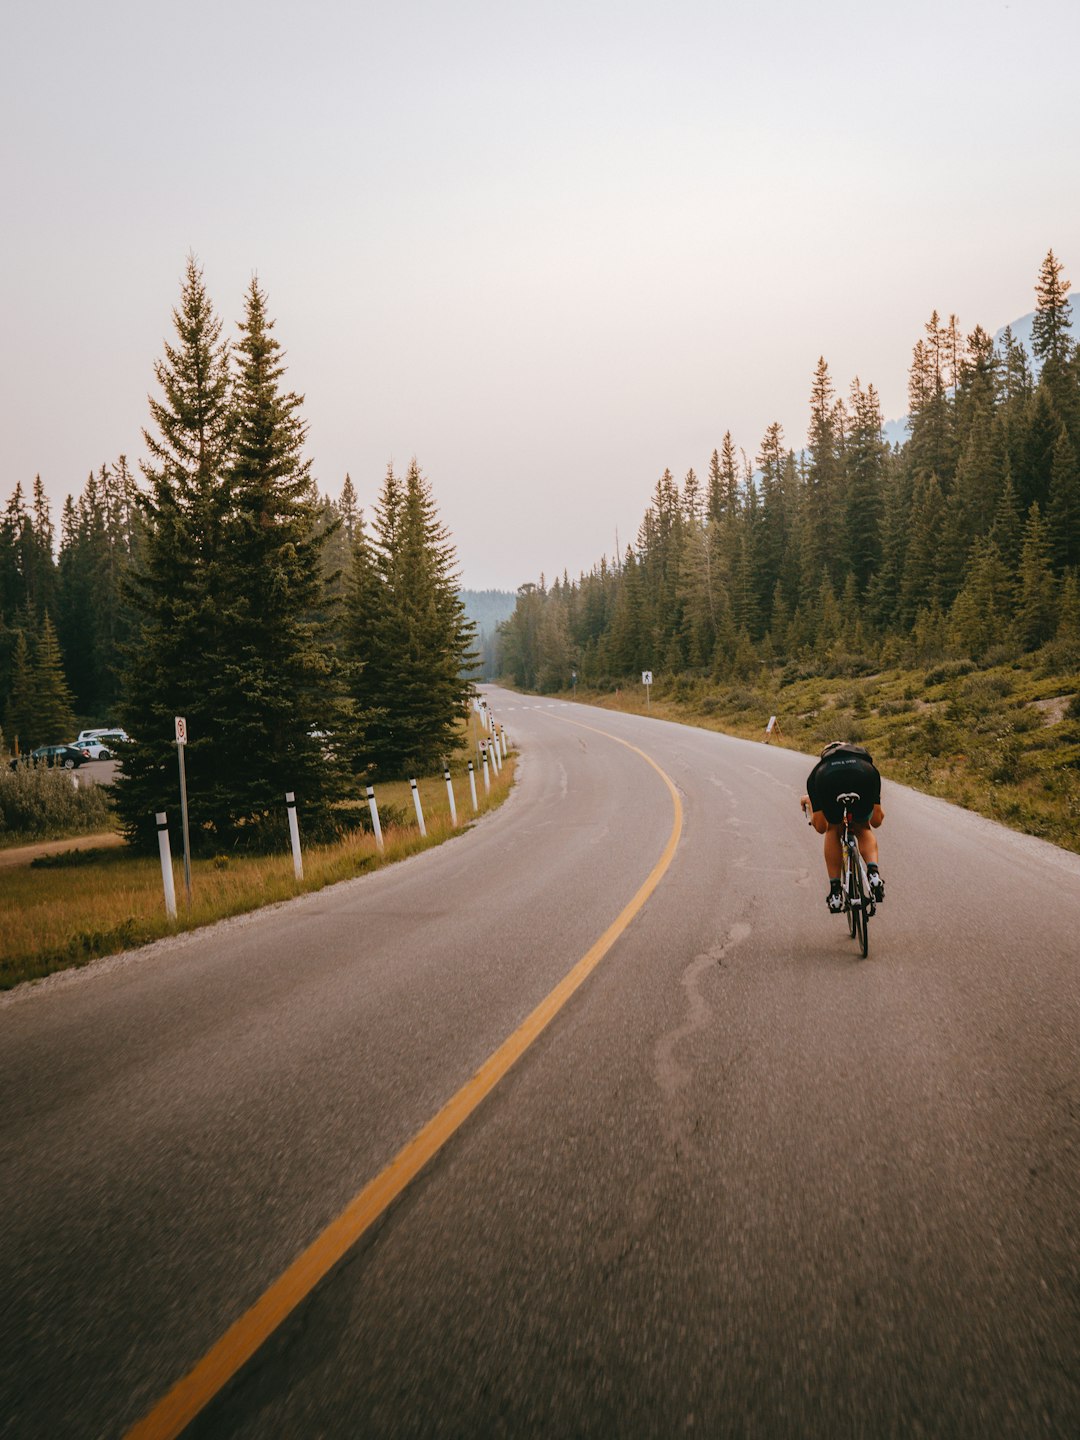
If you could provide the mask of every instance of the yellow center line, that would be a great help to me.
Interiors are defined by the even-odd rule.
[[[611,925],[560,982],[451,1099],[317,1237],[154,1408],[128,1432],[127,1440],[165,1440],[179,1435],[380,1216],[468,1118],[584,982],[646,903],[672,862],[681,835],[682,804],[674,783],[652,758],[632,744],[608,732],[561,717],[552,717],[603,736],[641,756],[661,777],[671,795],[674,813],[672,829],[662,854],[641,887]]]

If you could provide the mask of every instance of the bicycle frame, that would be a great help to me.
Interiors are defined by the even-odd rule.
[[[868,873],[859,849],[851,808],[861,797],[854,793],[838,795],[837,799],[844,807],[840,838],[842,854],[841,886],[844,898],[844,910],[848,917],[849,933],[860,945],[863,957],[868,953],[868,920],[876,910],[871,894]]]

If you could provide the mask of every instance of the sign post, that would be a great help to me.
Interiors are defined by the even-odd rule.
[[[188,809],[185,763],[184,754],[188,737],[187,733],[186,718],[177,716],[175,720],[175,736],[178,753],[181,801],[182,826],[184,849],[184,867],[186,896],[188,905],[192,903],[192,893]]]
[[[653,675],[651,670],[642,671],[642,682],[646,689],[647,701],[647,708],[651,709],[651,688],[653,681]]]

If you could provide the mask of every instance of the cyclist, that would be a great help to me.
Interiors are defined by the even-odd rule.
[[[861,802],[852,806],[853,826],[861,855],[866,865],[872,898],[878,904],[884,899],[884,883],[879,872],[877,836],[873,833],[881,824],[885,816],[880,803],[881,779],[868,751],[847,741],[833,741],[825,746],[807,781],[807,793],[800,802],[805,810],[808,804],[812,812],[811,822],[816,831],[824,836],[824,856],[830,883],[827,904],[832,913],[841,913],[844,904],[840,878],[842,861],[840,834],[844,808],[836,802],[838,794],[857,793]]]

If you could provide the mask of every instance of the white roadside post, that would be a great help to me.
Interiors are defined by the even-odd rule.
[[[384,847],[383,837],[374,790],[369,784],[366,788],[366,795],[369,807],[377,848],[381,851]]]
[[[295,877],[299,881],[303,879],[303,867],[296,809],[295,792],[286,792],[286,801],[291,842]]]
[[[493,723],[493,737],[489,747],[493,774],[497,776],[500,771],[499,746],[497,734]]]
[[[488,756],[486,746],[484,746],[482,752],[482,766],[485,794],[490,794],[490,777]]]
[[[458,824],[455,798],[449,766],[444,767],[444,776],[447,789],[452,824],[455,828]]]
[[[472,807],[474,814],[478,809],[478,800],[477,795],[474,764],[471,759],[468,763],[468,773],[470,790]]]
[[[172,868],[170,840],[168,832],[166,812],[156,812],[155,817],[157,826],[166,911],[169,918],[176,919],[177,913],[174,880]]]
[[[420,832],[423,837],[426,837],[427,833],[419,795],[417,782],[415,778],[410,780],[411,789]]]
[[[500,733],[500,737],[502,749],[502,754],[505,759],[508,755],[508,743],[505,728]]]
[[[186,783],[185,761],[184,756],[187,740],[186,718],[178,716],[175,719],[175,737],[178,755],[181,798],[182,829],[184,849],[184,866],[186,898],[189,907],[192,901],[192,892],[188,811]]]
[[[646,689],[647,701],[647,708],[651,710],[651,688],[653,681],[653,675],[651,671],[642,671],[642,682]]]

